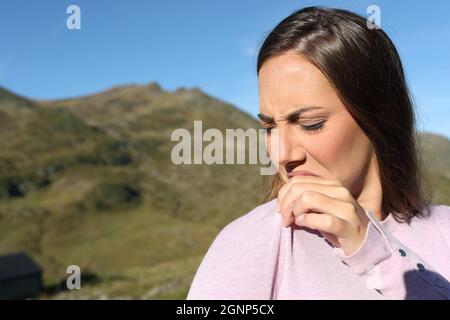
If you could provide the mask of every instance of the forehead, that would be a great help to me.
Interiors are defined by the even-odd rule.
[[[327,106],[336,104],[337,95],[331,84],[322,72],[305,58],[299,54],[293,53],[284,53],[284,54],[272,57],[267,60],[260,69],[258,81],[259,85],[260,106],[261,112],[266,112],[270,113],[279,112],[286,112],[300,106],[307,105]]]

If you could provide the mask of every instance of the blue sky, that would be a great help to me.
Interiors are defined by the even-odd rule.
[[[276,0],[268,1],[246,0],[234,1],[198,0],[158,1],[130,0],[126,1],[86,0],[75,1],[55,0],[40,1],[0,0],[0,85],[15,92],[32,98],[49,99],[79,96],[103,90],[114,85],[134,83],[142,84],[155,81],[168,91],[181,87],[198,87],[209,94],[231,103],[253,115],[258,111],[257,79],[255,70],[257,49],[266,34],[282,19],[297,9],[310,5],[322,5],[347,9],[368,17],[366,8],[373,3],[381,8],[381,25],[395,43],[401,55],[410,88],[418,108],[420,129],[438,133],[450,137],[450,0],[413,1],[298,1]],[[81,30],[67,30],[66,25],[66,9],[71,3],[81,7]]]

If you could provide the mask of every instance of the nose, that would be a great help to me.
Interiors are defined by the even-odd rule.
[[[300,140],[293,126],[279,126],[277,129],[277,134],[271,137],[271,143],[278,144],[274,151],[278,153],[278,157],[279,165],[286,167],[287,170],[287,164],[293,163],[304,162],[306,157],[306,151],[302,145]],[[292,169],[288,170],[291,171]]]

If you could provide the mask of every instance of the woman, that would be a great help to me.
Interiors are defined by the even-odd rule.
[[[259,118],[267,132],[268,151],[275,145],[280,152],[269,156],[279,163],[279,171],[271,186],[269,201],[229,224],[218,235],[200,265],[188,295],[190,299],[450,299],[450,221],[450,206],[430,206],[422,194],[412,105],[398,53],[387,35],[380,29],[368,27],[365,19],[348,11],[313,7],[307,7],[282,20],[266,38],[259,52],[257,67],[259,80],[260,110]]]

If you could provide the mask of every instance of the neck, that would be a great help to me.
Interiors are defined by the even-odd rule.
[[[377,163],[375,155],[373,153],[367,172],[363,181],[362,182],[362,187],[361,191],[356,199],[361,206],[366,209],[370,210],[378,221],[381,221],[385,219],[387,215],[383,212],[382,207],[382,190],[379,172]]]

